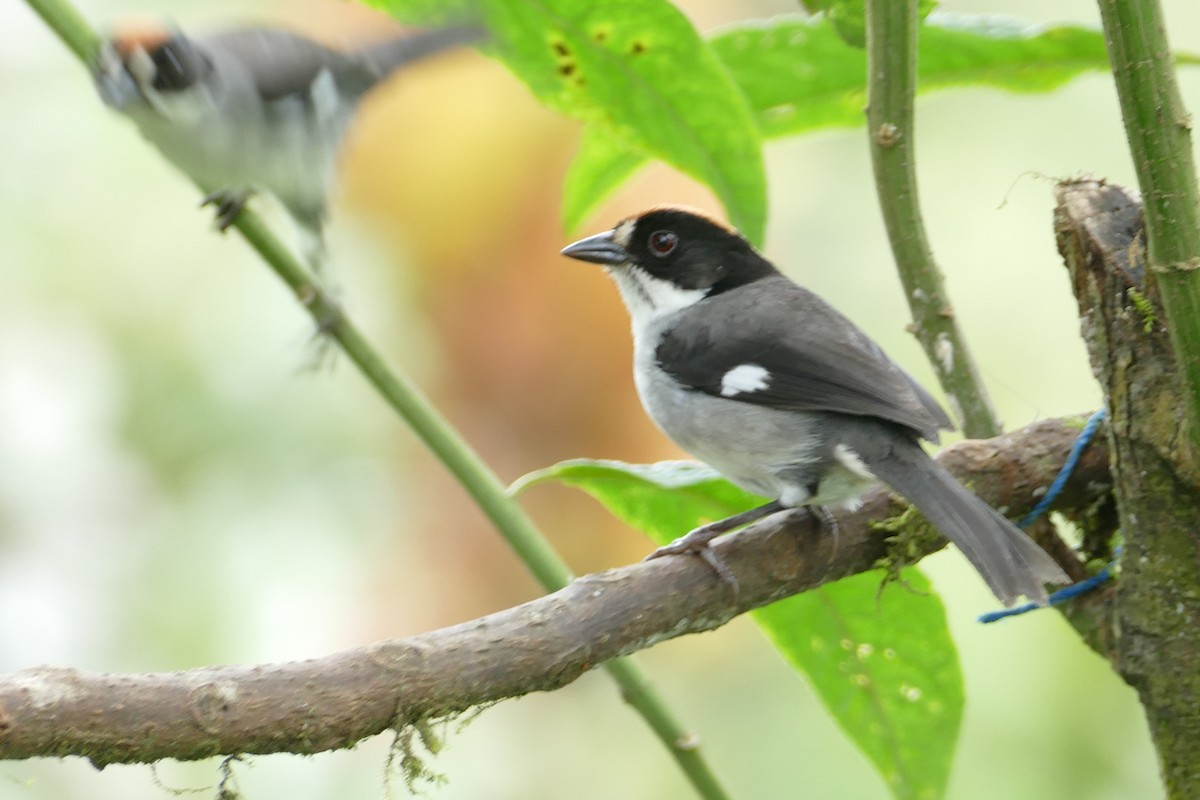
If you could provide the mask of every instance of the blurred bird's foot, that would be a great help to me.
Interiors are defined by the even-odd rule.
[[[830,562],[837,556],[840,540],[840,526],[834,513],[827,506],[819,505],[805,506],[811,514],[819,529],[823,529],[831,534],[833,538],[833,543]]]
[[[201,207],[212,205],[216,211],[216,226],[219,231],[224,232],[234,223],[246,205],[252,193],[250,190],[223,190],[212,191],[204,197],[200,203]]]
[[[304,369],[310,372],[332,371],[336,364],[339,350],[338,341],[339,331],[346,320],[339,303],[334,298],[335,290],[321,289],[315,282],[311,282],[297,293],[298,300],[312,313],[315,326],[310,336],[307,348],[308,352]]]
[[[647,561],[670,555],[694,554],[701,557],[721,580],[729,585],[736,598],[739,588],[737,577],[711,546],[712,540],[728,532],[785,509],[779,501],[773,501],[764,505],[697,528],[667,545],[658,548],[643,560]]]

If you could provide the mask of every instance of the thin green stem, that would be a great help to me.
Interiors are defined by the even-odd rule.
[[[666,746],[700,797],[716,799],[729,797],[699,750],[697,737],[681,727],[646,675],[629,656],[606,662],[603,666],[619,685],[622,698],[636,709],[658,737]]]
[[[912,329],[927,355],[967,437],[988,438],[999,434],[1002,429],[954,314],[941,273],[936,264],[925,231],[919,205],[915,168],[914,105],[917,71],[917,33],[919,25],[917,0],[867,0],[868,103],[867,116],[876,186],[887,231],[913,321]]]
[[[571,572],[523,509],[507,492],[506,486],[418,389],[403,376],[389,367],[358,329],[257,215],[245,209],[237,218],[236,227],[269,266],[289,286],[317,324],[319,330],[334,339],[371,384],[463,486],[546,591],[558,590],[573,579]],[[645,675],[629,657],[605,663],[604,667],[618,684],[623,698],[639,713],[668,749],[700,797],[710,800],[727,800],[728,796],[694,744],[694,737],[680,724]],[[83,19],[63,0],[26,0],[87,66],[96,50],[97,38]]]
[[[84,65],[90,64],[99,49],[99,38],[84,19],[78,13],[73,6],[58,0],[25,0],[28,4],[63,41]]]
[[[1159,0],[1100,0],[1099,5],[1126,131],[1144,203],[1148,262],[1161,297],[1174,354],[1180,367],[1189,435],[1193,446],[1200,448],[1200,197],[1198,193],[1191,132],[1192,120],[1181,100]]]
[[[573,577],[567,566],[542,535],[532,520],[507,493],[505,485],[432,405],[419,389],[403,376],[389,367],[337,304],[318,284],[257,215],[244,210],[235,221],[236,228],[293,292],[315,321],[320,331],[336,342],[393,410],[397,412],[463,486],[545,589],[554,590],[566,585]]]
[[[304,268],[258,217],[245,211],[237,217],[236,227],[291,289],[315,321],[319,329],[335,340],[367,379],[458,480],[547,592],[564,587],[574,576],[519,504],[507,492],[506,486],[413,384],[388,367],[338,306],[318,285]],[[703,756],[690,744],[694,738],[682,727],[640,668],[629,657],[605,663],[604,668],[617,681],[623,698],[643,717],[683,770],[700,797],[712,800],[728,798]]]

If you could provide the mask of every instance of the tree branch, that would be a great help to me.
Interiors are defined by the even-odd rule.
[[[717,628],[743,612],[853,573],[871,570],[890,545],[871,522],[899,514],[904,506],[882,491],[874,491],[860,510],[840,515],[838,540],[814,529],[805,511],[775,516],[714,544],[739,579],[740,591],[736,598],[699,558],[681,557],[658,559],[579,578],[559,591],[507,610],[447,628],[305,661],[270,665],[210,667],[177,673],[106,674],[43,666],[0,676],[0,759],[80,755],[97,764],[204,758],[220,754],[281,752],[310,753],[351,746],[364,737],[430,719],[451,716],[482,704],[564,686],[595,666],[677,636]],[[1006,505],[1010,516],[1027,511],[1056,474],[1079,429],[1073,421],[1049,420],[992,440],[961,442],[940,452],[938,459],[990,503]],[[1064,512],[1086,510],[1108,491],[1107,449],[1099,442],[1089,447],[1055,507]],[[939,549],[945,541],[922,540],[916,556]]]

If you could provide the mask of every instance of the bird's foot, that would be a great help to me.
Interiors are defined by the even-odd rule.
[[[692,554],[701,557],[721,580],[728,585],[736,596],[738,592],[738,581],[733,572],[711,546],[711,541],[726,532],[728,528],[720,527],[720,522],[698,528],[664,546],[659,547],[642,560],[648,561],[670,555]]]
[[[336,363],[338,348],[336,344],[339,329],[343,326],[346,320],[343,311],[333,296],[335,291],[321,289],[316,282],[311,282],[296,293],[302,304],[312,312],[316,326],[311,335],[308,348],[309,352],[306,367],[308,371],[332,371]]]
[[[216,227],[218,231],[225,232],[236,220],[246,205],[252,193],[250,190],[223,190],[212,191],[204,197],[200,203],[201,207],[212,205],[216,211]]]
[[[830,562],[837,556],[840,540],[840,526],[835,515],[828,506],[818,505],[806,506],[819,529],[823,529],[832,534],[833,540],[832,552],[830,558]]]
[[[712,540],[726,533],[784,509],[783,505],[776,500],[764,505],[697,528],[666,545],[656,549],[643,560],[647,561],[670,555],[692,554],[701,557],[721,580],[730,587],[736,598],[739,590],[737,577],[711,545]]]

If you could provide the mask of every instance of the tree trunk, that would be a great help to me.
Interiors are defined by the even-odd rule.
[[[1142,205],[1136,193],[1101,181],[1081,180],[1059,184],[1055,220],[1059,249],[1069,269],[1093,369],[1104,390],[1109,418],[1110,464],[1124,545],[1119,579],[1102,625],[1109,655],[1118,673],[1137,691],[1147,714],[1169,798],[1200,798],[1200,470],[1190,457],[1184,422],[1189,412],[1183,405],[1179,374],[1162,314],[1153,270],[1146,267]]]

